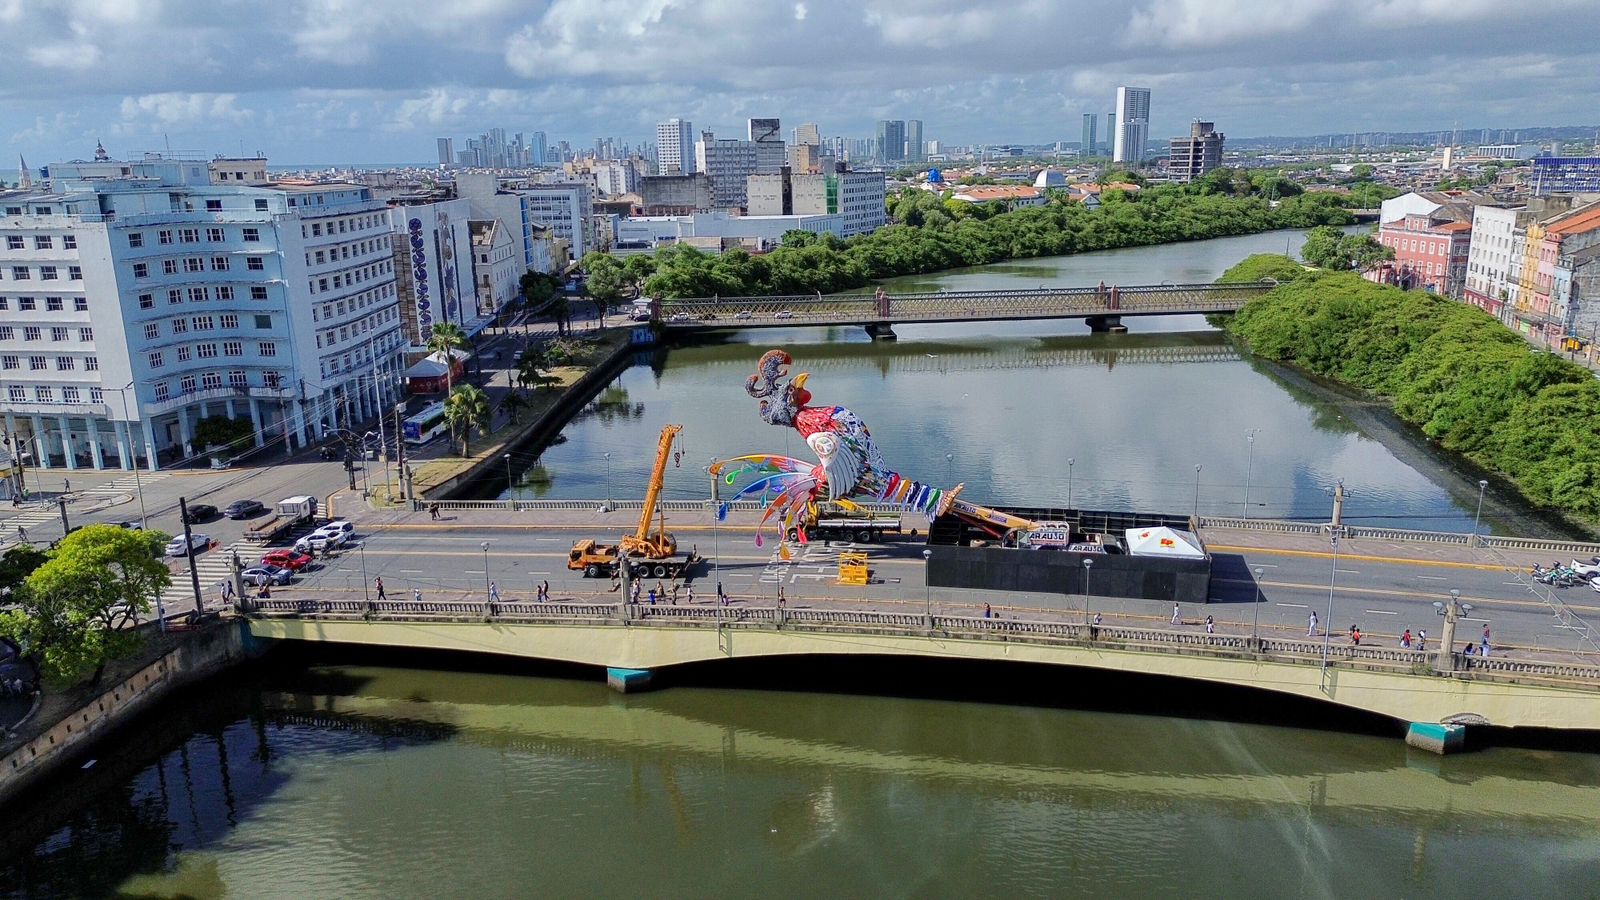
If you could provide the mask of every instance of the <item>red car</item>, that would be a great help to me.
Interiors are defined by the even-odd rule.
[[[291,550],[277,550],[266,553],[261,560],[262,565],[274,565],[297,572],[313,561],[311,556],[301,553],[297,553]]]

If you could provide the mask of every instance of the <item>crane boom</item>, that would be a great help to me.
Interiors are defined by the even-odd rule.
[[[652,556],[673,552],[667,546],[670,538],[664,532],[664,517],[662,523],[662,532],[655,541],[650,538],[651,521],[659,514],[658,503],[664,480],[665,467],[670,454],[673,441],[682,429],[681,425],[670,424],[663,427],[659,439],[657,455],[638,524],[634,534],[622,540],[623,550],[630,553],[637,552]]]

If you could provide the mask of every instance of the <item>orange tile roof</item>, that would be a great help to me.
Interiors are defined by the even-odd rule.
[[[1463,222],[1457,221],[1438,226],[1436,230],[1444,232],[1451,232],[1470,231],[1472,227],[1471,222]]]
[[[1040,196],[1040,192],[1036,188],[1021,186],[976,186],[959,190],[957,193],[977,201],[984,201],[998,199],[1031,199]]]
[[[1587,232],[1600,227],[1600,202],[1579,209],[1548,224],[1545,234],[1562,236]]]

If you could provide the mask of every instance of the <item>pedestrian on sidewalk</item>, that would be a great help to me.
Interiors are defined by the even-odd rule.
[[[726,606],[728,603],[728,597],[724,590],[722,582],[718,581],[716,588],[717,596],[719,604]]]
[[[1353,646],[1359,646],[1361,641],[1362,636],[1357,625],[1352,625],[1350,631],[1350,639]]]
[[[489,585],[489,598],[492,603],[499,603],[501,598],[496,582],[491,581]]]
[[[1410,629],[1406,628],[1400,638],[1400,646],[1404,649],[1410,649],[1412,645],[1412,637]]]
[[[1419,652],[1424,651],[1427,637],[1427,632],[1424,630],[1419,630],[1417,635],[1416,648]]]
[[[379,601],[386,601],[386,593],[383,581],[380,575],[375,578],[375,586],[377,597]]]
[[[220,583],[221,591],[220,589],[221,601],[225,604],[229,603],[233,596],[234,588],[231,580],[225,580]]]
[[[983,614],[984,619],[989,619],[993,616],[991,604],[985,603]]]
[[[1181,622],[1181,609],[1179,604],[1175,603],[1170,622],[1173,625],[1179,625]]]
[[[420,603],[422,600],[422,596],[420,588],[413,588],[413,598],[414,602]]]
[[[1317,632],[1318,617],[1313,609],[1308,616],[1308,625],[1307,636],[1315,636]]]
[[[694,588],[693,588],[692,584],[686,586],[686,600],[687,604],[692,606],[695,602]]]
[[[1207,634],[1214,634],[1215,632],[1214,621],[1212,616],[1208,615],[1205,620],[1205,630]]]
[[[634,604],[639,604],[642,594],[642,590],[640,582],[634,581],[632,585],[631,599]]]
[[[1487,656],[1490,648],[1490,629],[1488,624],[1484,624],[1481,635],[1481,654]]]
[[[19,541],[25,543],[31,543],[28,537],[25,527],[19,524],[17,527]]]
[[[547,579],[542,582],[542,590],[543,600],[547,602],[549,601],[549,584]]]
[[[653,588],[648,591],[648,599],[649,605],[657,605],[657,591]]]
[[[437,503],[432,503],[429,505],[430,519],[433,520],[440,520],[439,508]]]
[[[675,581],[671,589],[671,605],[675,606],[678,605],[679,587],[680,587],[679,583]]]

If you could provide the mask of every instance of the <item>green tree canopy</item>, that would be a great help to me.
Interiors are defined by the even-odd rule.
[[[1252,283],[1270,279],[1279,282],[1291,281],[1306,272],[1299,262],[1280,254],[1257,254],[1248,257],[1228,269],[1217,279],[1218,283]]]
[[[1329,225],[1311,229],[1302,248],[1302,256],[1309,264],[1334,271],[1366,271],[1384,260],[1394,258],[1392,249],[1384,246],[1368,234],[1348,234]]]
[[[93,671],[96,678],[108,660],[127,653],[137,644],[137,633],[130,627],[151,608],[155,597],[171,583],[170,573],[159,557],[167,535],[106,525],[90,525],[65,537],[48,555],[49,559],[27,576],[16,598],[18,606],[0,615],[0,631],[35,655],[48,679],[69,682]]]
[[[462,385],[453,389],[445,401],[444,416],[453,433],[461,439],[461,456],[469,456],[469,431],[476,426],[481,436],[487,434],[492,415],[492,407],[487,394],[475,385]]]
[[[457,324],[448,322],[434,323],[426,348],[431,352],[444,353],[446,362],[447,391],[452,388],[454,363],[453,351],[466,347],[468,340],[465,331]]]

